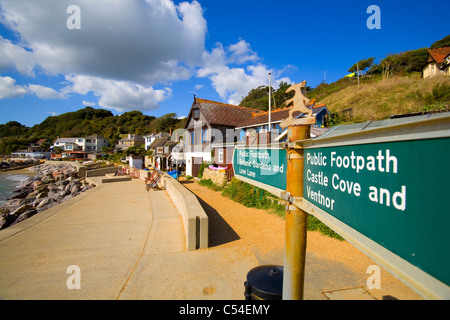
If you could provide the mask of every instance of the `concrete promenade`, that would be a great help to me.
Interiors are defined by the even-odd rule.
[[[184,228],[182,220],[166,191],[154,191],[146,192],[143,180],[102,184],[48,210],[40,213],[16,225],[0,231],[0,299],[53,299],[114,300],[119,299],[186,300],[242,300],[246,275],[254,267],[266,264],[283,264],[283,249],[277,247],[265,254],[248,239],[242,239],[243,233],[238,236],[228,224],[206,202],[212,226],[210,241],[211,248],[193,251],[186,251]],[[356,272],[333,260],[322,258],[312,252],[308,252],[305,298],[326,300],[323,290],[364,286],[367,275],[363,272]],[[417,299],[417,295],[396,281],[391,284],[383,282],[384,294],[403,299]],[[336,298],[347,299],[374,299],[363,289],[335,293]],[[66,282],[73,279],[75,272],[67,273],[69,266],[78,266],[80,273],[80,289],[69,289]],[[242,213],[243,207],[236,203],[226,203],[233,211]],[[239,215],[234,214],[238,224],[233,224],[234,230],[240,224]],[[206,190],[205,196],[214,191]],[[259,227],[252,227],[256,233]]]
[[[243,282],[248,271],[255,266],[255,261],[240,261],[237,265],[237,270],[229,271],[230,277],[222,277],[230,266],[220,262],[228,252],[221,252],[204,250],[191,252],[186,251],[182,219],[165,191],[146,191],[142,180],[103,184],[61,204],[0,232],[0,299],[206,299],[243,299]],[[81,289],[68,289],[67,280],[76,273],[66,273],[69,266],[79,266]]]

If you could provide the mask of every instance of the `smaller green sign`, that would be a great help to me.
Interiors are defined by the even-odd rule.
[[[233,157],[233,164],[234,172],[236,177],[277,195],[281,192],[286,190],[286,173],[287,167],[286,150],[282,149],[263,148],[236,148]]]

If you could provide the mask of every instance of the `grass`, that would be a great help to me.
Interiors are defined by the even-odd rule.
[[[262,189],[253,186],[237,179],[233,178],[230,184],[223,186],[215,185],[210,179],[206,180],[200,180],[199,184],[215,191],[221,191],[223,196],[242,204],[247,207],[263,209],[284,219],[286,214],[285,207],[285,202],[281,199],[273,195]],[[307,231],[317,231],[322,234],[342,241],[344,239],[312,215],[308,215]]]
[[[450,102],[450,77],[441,76],[425,79],[421,78],[420,73],[415,73],[405,76],[396,76],[390,79],[384,80],[378,78],[362,82],[359,87],[353,83],[345,83],[341,84],[340,89],[333,92],[328,92],[327,96],[319,100],[316,104],[326,104],[330,112],[334,113],[342,111],[349,108],[353,108],[353,118],[352,122],[363,122],[371,120],[381,120],[389,118],[392,114],[400,114],[422,112],[426,108],[437,104],[449,106]]]

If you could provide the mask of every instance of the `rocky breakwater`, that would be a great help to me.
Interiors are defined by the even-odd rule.
[[[35,171],[36,175],[21,183],[21,185],[14,191],[15,195],[0,205],[0,229],[4,229],[10,226],[18,223],[34,215],[50,208],[62,202],[72,198],[93,187],[85,182],[84,178],[79,180],[77,171],[72,166],[65,164],[46,164],[30,168],[30,171]]]

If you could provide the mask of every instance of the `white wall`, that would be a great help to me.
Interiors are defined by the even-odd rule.
[[[187,152],[185,153],[186,157],[186,176],[192,176],[192,158],[203,158],[203,161],[210,162],[212,162],[211,153],[212,152]]]

